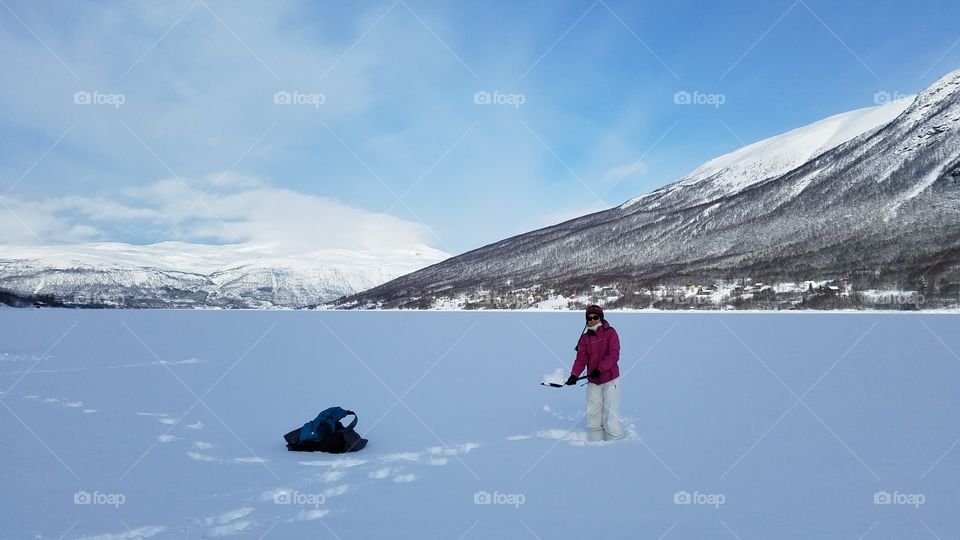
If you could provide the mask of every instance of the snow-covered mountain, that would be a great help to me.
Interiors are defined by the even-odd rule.
[[[655,191],[632,199],[624,203],[621,208],[628,208],[636,204],[642,204],[649,209],[685,206],[735,193],[763,180],[784,174],[798,167],[811,159],[856,137],[884,126],[900,115],[912,104],[915,97],[911,96],[879,106],[867,108],[836,115],[803,127],[760,141],[719,157],[710,160],[679,180]]]
[[[251,244],[227,245],[206,245],[167,242],[150,245],[107,243],[41,247],[0,246],[0,291],[22,299],[48,297],[68,305],[120,307],[212,307],[255,308],[311,306],[363,290],[445,259],[447,254],[425,246],[387,251],[327,250],[302,253],[282,252],[271,246]]]
[[[746,277],[799,280],[850,275],[901,285],[924,276],[930,282],[942,277],[954,278],[960,263],[960,75],[958,71],[945,76],[915,98],[840,115],[749,146],[710,161],[677,182],[613,208],[491,244],[337,302],[342,306],[424,306],[434,299],[485,290],[506,290],[536,286],[571,292],[588,284],[618,284],[625,287]]]

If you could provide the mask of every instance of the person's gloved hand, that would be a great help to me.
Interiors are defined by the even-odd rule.
[[[601,377],[601,371],[597,368],[596,368],[590,372],[589,377],[595,379]]]
[[[578,381],[578,376],[572,373],[566,382],[565,385],[575,385]]]

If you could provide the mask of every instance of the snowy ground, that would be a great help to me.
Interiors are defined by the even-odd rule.
[[[732,539],[897,538],[956,538],[960,532],[956,503],[960,498],[960,337],[957,314],[773,314],[621,313],[608,315],[623,340],[623,413],[631,430],[625,442],[590,444],[582,442],[584,388],[540,386],[543,376],[568,369],[582,321],[578,313],[466,312],[297,312],[1,310],[0,315],[0,509],[0,538],[189,538],[230,536],[256,538],[728,538]],[[357,410],[368,448],[346,456],[287,453],[281,436],[333,404]]]

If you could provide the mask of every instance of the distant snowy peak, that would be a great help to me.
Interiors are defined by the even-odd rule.
[[[749,145],[709,161],[674,183],[626,202],[619,209],[627,209],[644,200],[644,209],[654,209],[666,206],[681,195],[685,204],[698,204],[718,197],[735,193],[764,180],[782,175],[809,161],[817,156],[859,136],[885,126],[898,117],[914,103],[915,95],[882,105],[839,114],[800,128]]]
[[[219,245],[171,242],[143,245],[108,242],[50,246],[0,246],[0,261],[27,260],[58,268],[147,268],[165,271],[199,274],[214,274],[237,268],[275,268],[302,269],[322,267],[364,268],[375,267],[387,274],[404,273],[411,267],[421,267],[449,257],[447,253],[422,245],[405,246],[392,249],[311,249],[296,252],[289,248],[280,249],[273,245],[252,243]]]
[[[117,243],[95,243],[64,246],[0,246],[0,291],[21,295],[50,295],[62,301],[126,307],[301,307],[314,305],[364,290],[446,259],[450,255],[423,245],[374,250],[323,249],[292,252],[264,244],[209,245],[165,242],[151,245],[136,245]]]

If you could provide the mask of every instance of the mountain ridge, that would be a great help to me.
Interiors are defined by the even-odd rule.
[[[807,279],[854,274],[864,277],[877,273],[880,282],[902,284],[933,271],[935,276],[954,270],[960,260],[957,250],[960,173],[960,70],[946,75],[912,100],[891,121],[871,128],[775,176],[752,178],[743,189],[721,189],[717,180],[684,183],[684,178],[620,206],[505,239],[452,258],[334,303],[337,307],[425,306],[425,298],[434,300],[475,290],[537,286],[569,292],[588,283],[617,283],[640,287],[667,282],[731,279],[757,275],[772,279]]]
[[[356,250],[330,249],[296,253],[283,252],[272,246],[248,244],[218,246],[165,242],[143,246],[115,243],[101,243],[64,246],[5,246],[0,249],[0,291],[24,299],[36,297],[51,298],[68,306],[91,307],[148,307],[297,308],[311,306],[366,289],[449,256],[426,246],[415,246],[390,250]]]

